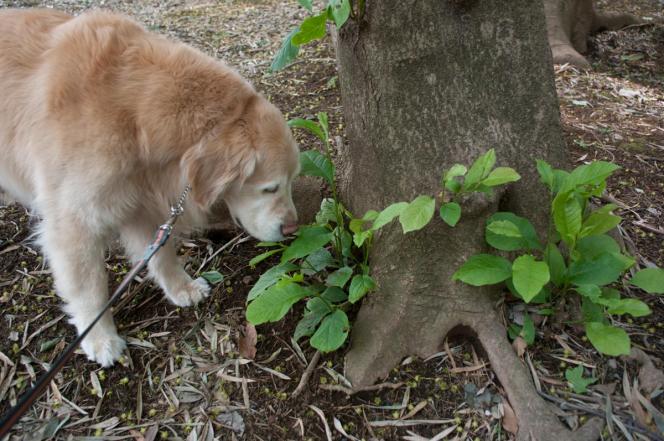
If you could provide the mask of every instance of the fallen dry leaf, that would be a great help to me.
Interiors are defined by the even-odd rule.
[[[526,342],[522,337],[519,336],[513,341],[512,346],[516,353],[520,358],[523,358],[525,351],[527,347],[527,343]]]
[[[507,431],[513,434],[517,434],[518,428],[518,423],[517,418],[514,411],[508,402],[505,399],[502,403],[503,407],[503,412],[504,414],[502,420],[502,427]]]
[[[255,358],[256,354],[257,332],[255,326],[249,322],[245,322],[244,326],[241,326],[240,331],[239,341],[238,343],[240,355],[245,358],[253,360]]]
[[[652,360],[645,352],[640,349],[633,347],[630,354],[627,358],[631,360],[635,360],[640,366],[638,377],[641,388],[647,395],[649,395],[656,390],[664,387],[664,372],[663,372],[655,366]]]

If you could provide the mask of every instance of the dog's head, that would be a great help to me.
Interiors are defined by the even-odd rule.
[[[260,95],[253,94],[242,103],[237,117],[218,126],[198,144],[187,152],[183,159],[183,166],[192,190],[192,197],[198,206],[207,211],[220,199],[224,199],[235,222],[256,238],[263,241],[280,241],[297,230],[297,216],[291,194],[292,182],[299,171],[299,151],[283,116],[278,109]]]

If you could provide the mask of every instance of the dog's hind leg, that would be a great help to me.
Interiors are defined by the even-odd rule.
[[[57,291],[65,302],[65,310],[71,317],[70,322],[75,325],[80,334],[102,310],[108,300],[107,275],[104,264],[105,241],[102,236],[91,231],[81,222],[77,222],[75,215],[66,214],[61,213],[45,213],[44,220],[41,226],[41,242],[53,274]],[[125,347],[125,341],[118,335],[111,312],[107,311],[99,322],[94,326],[81,345],[88,358],[104,366],[109,366],[120,357]]]
[[[210,287],[204,279],[200,278],[194,280],[186,272],[179,261],[173,244],[169,241],[158,251],[149,263],[150,275],[157,281],[170,302],[178,306],[186,306],[195,305],[209,295]],[[135,220],[124,224],[120,230],[120,235],[126,251],[134,261],[139,260],[143,255],[147,246],[152,240],[156,227],[147,222]]]

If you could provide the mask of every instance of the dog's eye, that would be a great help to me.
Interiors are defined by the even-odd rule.
[[[275,186],[265,188],[264,190],[263,188],[263,193],[275,193],[278,191],[279,187],[279,185],[275,185]]]

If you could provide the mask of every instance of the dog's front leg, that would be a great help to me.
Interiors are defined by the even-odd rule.
[[[76,220],[74,215],[64,216],[60,212],[50,217],[47,213],[41,227],[42,233],[41,237],[42,245],[53,274],[57,292],[65,302],[65,310],[71,317],[70,322],[75,325],[80,335],[102,310],[108,300],[107,275],[104,264],[105,241],[102,236],[89,230],[86,226]],[[111,312],[107,311],[101,319],[84,339],[81,345],[88,358],[104,366],[109,366],[120,357],[125,347],[125,341],[118,335]]]
[[[178,259],[175,248],[172,242],[168,242],[158,251],[149,263],[150,274],[157,282],[163,290],[169,301],[178,306],[188,306],[195,305],[209,295],[210,287],[203,278],[192,279],[183,268]],[[146,222],[134,221],[122,226],[120,233],[125,249],[131,258],[136,261],[143,257],[146,247],[151,241],[155,232],[155,227]]]

